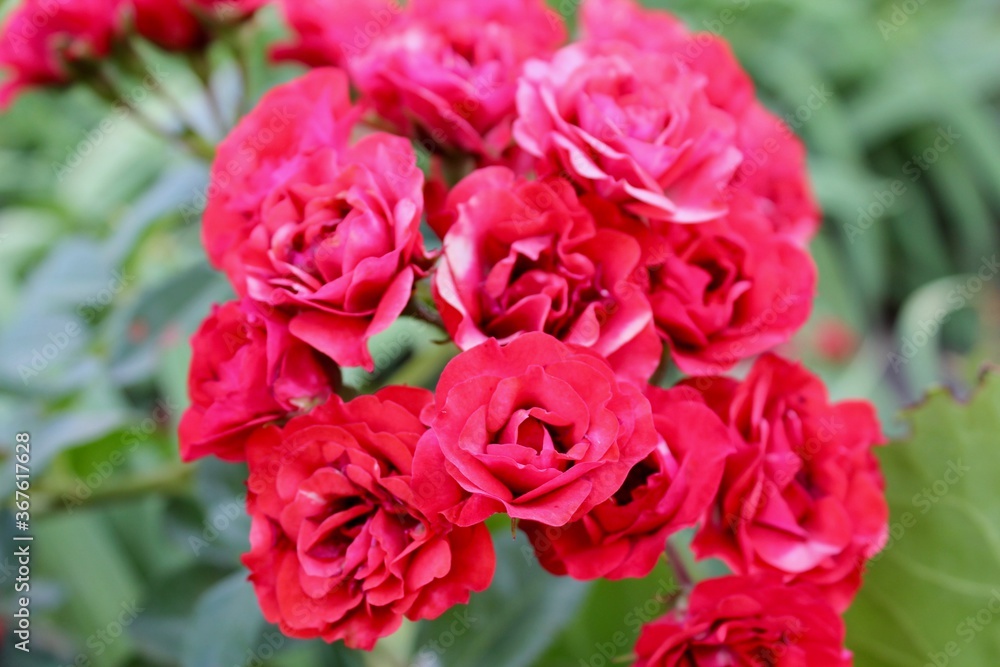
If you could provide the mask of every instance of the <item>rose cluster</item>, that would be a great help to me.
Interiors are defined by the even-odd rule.
[[[860,586],[864,564],[885,542],[887,517],[883,481],[872,448],[884,440],[869,404],[831,401],[822,382],[802,366],[773,354],[809,317],[817,276],[807,245],[820,224],[799,139],[763,106],[726,42],[627,0],[584,0],[574,42],[561,16],[542,0],[286,0],[281,5],[294,37],[270,55],[309,66],[309,72],[268,92],[217,148],[201,234],[209,259],[230,281],[236,300],[216,307],[193,337],[188,408],[180,424],[181,456],[247,462],[251,549],[243,558],[266,618],[294,638],[321,638],[368,650],[407,620],[432,619],[490,585],[496,561],[486,519],[502,514],[523,531],[546,571],[579,579],[644,577],[674,548],[668,539],[693,528],[693,557],[721,559],[732,574],[688,586],[681,605],[644,628],[635,647],[636,665],[851,665],[840,617]],[[31,1],[12,14],[0,58],[14,73],[3,97],[25,86],[64,84],[119,47],[131,29],[166,50],[195,50],[252,14],[261,2],[102,0]],[[459,352],[425,388],[388,386],[363,396],[343,380],[341,368],[376,370],[369,342],[406,316],[440,327]],[[742,362],[744,379],[724,375]]]

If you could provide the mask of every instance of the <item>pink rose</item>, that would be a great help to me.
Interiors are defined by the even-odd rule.
[[[715,497],[723,471],[726,456],[733,448],[733,439],[727,428],[697,394],[683,390],[665,390],[650,386],[646,392],[652,407],[655,426],[660,438],[654,451],[630,471],[622,487],[610,498],[592,509],[580,519],[560,528],[524,521],[520,525],[528,535],[540,561],[549,572],[581,579],[643,577],[650,573],[664,552],[668,537],[681,529],[694,525],[703,515]]]
[[[232,162],[242,166],[226,188],[217,191],[206,211],[203,234],[213,262],[225,269],[237,293],[275,308],[288,322],[290,333],[345,366],[374,367],[366,341],[392,324],[408,304],[416,277],[424,273],[425,258],[419,226],[423,209],[423,176],[409,141],[383,133],[370,134],[348,148],[344,143],[344,119],[351,118],[343,75],[318,69],[305,78],[271,94],[227,139],[212,170],[220,182]],[[273,132],[268,129],[283,115],[295,120]],[[259,152],[245,149],[255,136],[262,142]]]
[[[467,528],[453,527],[440,517],[424,515],[416,506],[410,475],[414,448],[425,428],[417,415],[433,398],[425,389],[390,387],[345,403],[336,397],[310,414],[291,420],[282,430],[272,426],[257,431],[246,449],[249,469],[247,509],[252,519],[250,552],[243,557],[266,620],[278,624],[286,636],[303,639],[343,640],[348,647],[371,650],[379,639],[397,631],[404,617],[414,620],[436,618],[454,605],[467,602],[472,591],[484,591],[492,579],[495,561],[490,533],[483,524]]]
[[[648,400],[632,385],[619,382],[604,359],[585,349],[564,344],[549,335],[536,333],[524,335],[501,347],[493,338],[453,359],[444,370],[437,385],[435,406],[424,411],[423,419],[431,428],[420,440],[414,462],[414,487],[421,508],[428,513],[442,512],[457,525],[473,525],[498,512],[552,526],[560,526],[577,519],[613,495],[622,485],[631,469],[650,454],[657,442]]]
[[[702,392],[711,406],[740,437],[738,448],[730,457],[711,519],[701,529],[692,545],[699,557],[721,557],[736,573],[778,572],[786,583],[805,582],[818,586],[838,611],[846,609],[860,585],[864,561],[880,551],[886,540],[888,515],[882,476],[872,447],[885,442],[872,405],[861,401],[830,402],[823,383],[801,366],[770,354],[760,357],[743,382],[722,378],[698,378],[684,383]]]
[[[582,40],[589,42],[626,42],[645,52],[654,52],[680,63],[705,77],[707,97],[712,105],[727,112],[732,118],[739,118],[754,101],[755,93],[753,84],[724,39],[712,33],[691,33],[680,19],[664,10],[647,9],[633,0],[585,0],[580,17]]]
[[[454,219],[444,237],[441,260],[433,279],[435,300],[447,329],[459,347],[466,350],[494,337],[503,344],[527,332],[544,331],[566,342],[590,348],[607,358],[621,376],[644,384],[660,364],[662,349],[655,333],[649,303],[643,293],[623,285],[640,265],[641,249],[638,242],[626,233],[598,227],[594,217],[605,218],[599,209],[593,214],[578,198],[569,182],[556,178],[539,181],[520,180],[508,169],[497,167],[478,170],[458,184],[449,194],[445,207]]]
[[[705,80],[705,93],[712,106],[725,112],[736,122],[737,131],[735,145],[742,155],[742,160],[730,183],[722,183],[722,201],[735,207],[732,199],[742,193],[752,194],[755,208],[771,223],[773,230],[804,245],[816,232],[820,223],[820,214],[812,193],[802,144],[786,124],[766,110],[755,98],[754,86],[724,39],[711,33],[692,33],[674,16],[665,11],[646,9],[633,0],[586,0],[581,10],[581,32],[586,42],[626,42],[646,53],[654,52],[701,74]]]
[[[621,205],[637,216],[684,223],[703,222],[721,217],[727,210],[722,191],[742,159],[735,145],[736,127],[733,117],[710,104],[705,77],[676,59],[644,51],[622,41],[576,43],[558,51],[549,62],[534,60],[527,64],[517,94],[518,117],[513,134],[522,149],[539,159],[542,173],[564,172],[582,188]]]
[[[0,109],[7,107],[22,89],[34,86],[56,86],[70,83],[75,77],[74,69],[79,62],[98,60],[108,55],[115,39],[120,38],[124,0],[78,0],[57,2],[52,0],[25,0],[7,18],[0,32],[0,65],[8,71],[9,77],[0,88]]]
[[[182,460],[190,461],[212,454],[225,460],[236,461],[245,459],[244,445],[255,430],[268,423],[279,421],[327,400],[340,386],[339,368],[304,344],[290,337],[282,324],[263,317],[252,302],[233,301],[216,307],[191,339],[193,354],[189,376],[189,395],[192,403],[180,420],[179,434]]]
[[[744,155],[744,161],[736,172],[725,193],[726,198],[731,201],[744,193],[751,195],[758,210],[770,223],[773,231],[794,241],[804,248],[815,235],[821,226],[821,213],[812,191],[807,168],[805,147],[786,123],[766,110],[761,104],[755,102],[740,118],[737,144]]]
[[[332,66],[344,68],[350,59],[368,49],[372,43],[387,31],[392,25],[404,20],[403,1],[396,0],[281,0],[280,4],[294,35],[294,42],[277,45],[272,51],[272,56],[278,60],[296,60],[313,67]]]
[[[439,2],[431,0],[414,0],[403,17],[386,26],[369,47],[347,62],[353,79],[363,95],[381,115],[407,134],[450,149],[456,148],[485,156],[498,156],[511,144],[511,126],[515,113],[515,91],[521,66],[528,58],[547,56],[566,40],[566,31],[561,19],[540,0],[480,0],[476,2]]]

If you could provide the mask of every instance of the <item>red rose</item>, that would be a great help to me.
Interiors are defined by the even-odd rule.
[[[184,51],[204,48],[218,28],[237,23],[250,17],[264,4],[264,0],[130,0],[133,7],[136,32],[165,50]]]
[[[727,370],[740,361],[785,343],[805,324],[811,311],[817,280],[816,268],[808,252],[790,239],[774,233],[769,222],[755,207],[748,197],[742,196],[734,200],[729,214],[723,219],[699,225],[663,224],[641,236],[645,250],[645,269],[637,274],[638,283],[646,284],[657,330],[668,345],[677,366],[687,374],[713,374]]]
[[[456,529],[438,517],[427,517],[415,507],[410,475],[414,446],[425,429],[417,415],[432,399],[431,393],[421,389],[390,387],[345,403],[336,397],[310,414],[292,420],[282,429],[267,427],[258,431],[247,446],[251,551],[243,557],[266,619],[291,637],[305,639],[320,637],[329,642],[343,639],[348,647],[371,650],[378,639],[398,630],[404,616],[412,620],[437,617],[453,605],[467,602],[471,591],[485,590],[492,578],[495,562],[490,534],[484,525]]]
[[[742,159],[735,145],[735,120],[726,112],[713,106],[708,96],[705,77],[676,58],[640,49],[624,41],[579,42],[562,49],[548,62],[533,60],[526,64],[517,95],[518,118],[514,126],[514,136],[521,148],[540,159],[542,173],[564,172],[585,189],[626,207],[631,213],[653,219],[689,223],[717,219],[727,211],[722,191]]]
[[[274,173],[258,177],[267,184],[263,192],[235,193],[259,203],[241,216],[239,206],[208,210],[204,224],[207,245],[218,248],[232,242],[220,259],[238,293],[272,306],[289,319],[289,332],[345,366],[375,367],[367,347],[367,339],[389,327],[404,310],[425,259],[420,228],[423,205],[423,176],[410,143],[404,138],[378,132],[365,137],[351,147],[323,146],[297,152],[279,164]],[[326,133],[334,117],[317,121],[316,133]]]
[[[754,86],[724,39],[710,33],[691,33],[677,18],[665,11],[646,9],[632,0],[587,0],[581,10],[581,31],[586,42],[626,41],[646,53],[655,52],[681,63],[704,76],[706,81],[705,93],[712,106],[724,111],[736,121],[737,131],[735,145],[743,155],[742,161],[731,182],[724,185],[723,200],[734,205],[730,200],[739,193],[750,193],[755,199],[754,205],[771,223],[773,229],[803,244],[813,236],[819,227],[820,214],[809,184],[804,148],[790,128],[755,100]]]
[[[0,88],[0,109],[7,107],[22,89],[32,86],[53,86],[69,83],[74,77],[73,66],[80,61],[98,60],[108,55],[115,39],[120,35],[123,0],[75,0],[71,2],[48,0],[26,0],[9,15],[0,32],[0,65],[11,75]]]
[[[758,577],[727,577],[699,582],[694,588],[685,611],[675,612],[644,626],[636,646],[637,660],[633,667],[736,667],[766,666],[773,667],[850,667],[853,663],[851,653],[844,648],[844,623],[827,602],[809,586],[785,586],[778,578]]]
[[[498,512],[556,527],[578,518],[619,490],[633,466],[647,457],[657,442],[648,400],[632,384],[620,384],[604,359],[585,349],[564,344],[547,334],[524,334],[502,348],[493,338],[453,359],[443,371],[436,390],[436,406],[422,415],[431,428],[420,440],[414,462],[414,487],[425,512],[442,512],[457,525],[473,525]]]
[[[295,41],[277,45],[272,51],[272,56],[277,60],[295,60],[313,67],[330,66],[345,68],[348,61],[370,47],[371,43],[393,25],[405,17],[402,0],[296,0],[282,0],[280,4],[295,37]]]
[[[244,271],[236,249],[260,221],[260,207],[267,196],[286,179],[285,174],[306,157],[319,150],[330,148],[341,149],[346,146],[360,110],[352,106],[347,78],[344,72],[331,68],[313,70],[303,76],[269,91],[220,144],[213,164],[202,233],[203,242],[213,265],[227,273],[236,285],[243,282]]]
[[[629,43],[645,52],[655,52],[668,57],[703,75],[706,80],[705,92],[712,105],[725,111],[734,118],[740,117],[753,102],[755,95],[753,84],[724,39],[712,33],[691,33],[680,19],[663,10],[645,8],[633,0],[586,0],[583,5],[580,19],[582,39],[589,42],[621,41]]]
[[[515,113],[515,93],[521,65],[530,57],[547,56],[566,40],[566,31],[561,19],[540,0],[478,0],[474,2],[441,2],[437,0],[416,0],[407,8],[405,16],[396,20],[372,40],[372,45],[347,62],[354,82],[380,113],[408,135],[418,135],[435,145],[457,148],[481,155],[499,156],[511,142],[511,126]]]
[[[702,391],[713,408],[741,436],[739,446],[729,459],[714,511],[692,544],[699,557],[720,557],[737,573],[781,572],[785,582],[802,581],[819,586],[837,610],[846,609],[860,585],[863,562],[879,551],[886,540],[888,515],[883,479],[871,447],[885,442],[873,408],[868,402],[850,401],[831,404],[823,383],[801,366],[770,354],[760,357],[743,383],[719,377],[690,380],[687,384]]]
[[[529,536],[541,563],[550,572],[579,579],[643,577],[651,572],[664,552],[667,538],[678,530],[692,526],[700,519],[715,497],[723,471],[726,455],[734,448],[729,430],[696,393],[683,390],[665,390],[650,386],[646,394],[652,405],[654,423],[661,440],[653,452],[630,471],[623,485],[612,497],[595,507],[577,521],[557,528],[529,522],[519,524]]]
[[[446,328],[463,351],[494,337],[503,344],[526,332],[544,331],[566,342],[591,348],[608,359],[622,377],[644,384],[659,366],[662,348],[655,333],[649,304],[644,294],[624,284],[639,265],[641,252],[638,241],[623,232],[596,227],[594,214],[581,204],[570,183],[561,179],[527,182],[503,167],[479,169],[453,188],[445,205],[455,218],[443,240],[442,257],[433,281],[435,299]]]
[[[225,460],[236,461],[245,459],[245,442],[256,428],[325,401],[339,387],[340,375],[336,366],[304,344],[291,338],[279,322],[265,320],[252,303],[234,301],[215,307],[192,338],[193,355],[189,376],[189,395],[192,403],[181,419],[179,433],[182,459],[189,461],[213,454]]]
[[[735,174],[725,193],[726,199],[731,199],[745,193],[752,195],[759,211],[770,221],[773,230],[805,246],[820,229],[821,213],[813,195],[808,176],[805,147],[785,122],[773,115],[758,103],[753,103],[740,118],[737,145],[744,154],[744,161]]]

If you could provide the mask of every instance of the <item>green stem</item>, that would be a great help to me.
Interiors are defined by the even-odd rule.
[[[663,351],[660,363],[649,382],[650,385],[658,387],[662,387],[670,370],[671,357],[669,347],[665,345]]]
[[[671,542],[667,540],[665,551],[670,566],[673,571],[678,583],[684,592],[690,591],[694,585],[694,580],[689,571],[682,557]]]
[[[249,112],[252,95],[253,86],[250,62],[250,51],[247,47],[245,34],[243,30],[235,29],[224,38],[233,55],[241,78],[241,87],[237,109],[238,118]]]
[[[85,80],[87,84],[96,95],[111,105],[121,104],[128,110],[129,116],[141,127],[154,136],[159,137],[167,143],[182,149],[200,158],[210,161],[215,158],[215,148],[195,131],[186,125],[180,133],[174,132],[156,122],[126,96],[122,94],[106,71],[102,69],[89,75]]]
[[[411,299],[403,313],[403,314],[425,322],[445,332],[444,325],[439,313],[421,300],[418,296],[414,295]]]
[[[184,494],[189,490],[190,480],[196,468],[194,465],[178,463],[151,473],[132,476],[120,483],[110,483],[94,488],[86,498],[79,497],[79,479],[68,483],[42,485],[38,488],[34,498],[33,517],[38,518],[63,512],[121,502],[154,494],[174,496]]]
[[[221,134],[225,135],[229,129],[229,124],[222,109],[216,90],[212,87],[211,72],[211,66],[206,52],[201,51],[188,55],[189,62],[204,90],[206,99],[211,113]]]
[[[384,380],[383,386],[396,385],[421,386],[432,388],[437,378],[446,364],[458,353],[458,349],[451,343],[439,345],[430,345],[416,349],[411,360],[401,368]]]

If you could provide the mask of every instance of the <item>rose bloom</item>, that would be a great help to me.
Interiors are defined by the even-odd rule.
[[[742,383],[726,378],[703,378],[686,381],[687,385],[703,392],[710,405],[740,436],[739,448],[730,456],[713,512],[694,540],[693,547],[698,557],[720,557],[737,573],[772,572],[782,574],[784,582],[806,582],[818,586],[839,612],[846,609],[860,585],[864,561],[877,553],[886,542],[888,512],[884,491],[884,481],[872,448],[885,441],[872,405],[864,401],[848,401],[831,404],[823,383],[801,366],[770,354],[760,357]]]
[[[679,530],[694,525],[703,515],[714,499],[722,476],[726,456],[733,448],[732,436],[727,428],[697,393],[683,389],[664,390],[650,385],[645,393],[651,404],[659,442],[651,454],[632,468],[621,488],[610,498],[592,509],[580,519],[563,527],[555,528],[527,521],[520,524],[528,535],[543,566],[551,573],[581,579],[643,577],[650,573],[664,552],[667,538]]]
[[[635,283],[645,285],[658,332],[667,344],[678,367],[687,374],[714,374],[727,370],[740,361],[785,343],[807,322],[816,292],[817,272],[810,254],[797,243],[773,232],[769,221],[757,210],[748,196],[739,196],[726,218],[699,225],[660,224],[655,231],[640,229],[637,233],[644,247],[644,267],[634,276]]]
[[[238,183],[250,192],[228,191],[206,213],[203,227],[206,244],[229,276],[238,294],[272,306],[289,319],[289,332],[342,365],[375,368],[366,340],[389,327],[407,306],[416,277],[423,274],[426,261],[420,228],[423,205],[423,176],[410,143],[405,138],[376,132],[348,147],[326,144],[304,149],[292,141],[289,154],[276,160],[273,173],[248,177],[259,182]],[[337,116],[304,119],[318,124],[313,132],[299,128],[301,142],[315,140],[313,134],[328,133]],[[259,122],[256,117],[244,122],[231,139],[238,140]],[[337,84],[337,97],[341,94],[342,79],[325,74]],[[227,163],[221,152],[215,169],[224,169]],[[267,116],[272,99],[255,113]],[[308,89],[307,81],[296,84]]]
[[[403,2],[395,0],[281,0],[280,5],[294,36],[294,41],[276,46],[272,51],[272,57],[278,61],[289,60],[299,61],[311,67],[332,66],[346,68],[348,61],[370,47],[372,41],[382,34],[393,24],[402,20],[404,14]]]
[[[458,529],[438,517],[428,516],[416,509],[411,483],[411,467],[414,448],[424,428],[417,415],[432,399],[431,393],[421,389],[390,387],[345,403],[336,397],[310,414],[292,420],[282,429],[274,427],[259,428],[247,447],[251,551],[243,557],[266,619],[292,638],[343,640],[348,647],[367,650],[400,627],[404,616],[412,620],[435,618],[454,605],[467,602],[471,591],[483,591],[492,580],[495,559],[490,535],[484,524]]]
[[[774,232],[787,237],[805,247],[818,231],[821,224],[821,213],[809,182],[805,147],[787,124],[756,102],[740,118],[738,144],[744,155],[744,160],[727,189],[725,196],[729,201],[743,193],[752,195],[759,211],[769,221]]]
[[[557,52],[550,61],[533,60],[527,63],[517,93],[518,116],[513,133],[520,148],[539,159],[540,173],[567,173],[580,187],[625,207],[633,214],[650,219],[689,223],[718,219],[727,210],[722,191],[741,161],[741,152],[735,147],[736,125],[729,113],[712,105],[708,95],[706,77],[675,58],[641,49],[625,41],[594,41],[575,43]]]
[[[381,115],[405,133],[435,146],[463,150],[482,156],[499,157],[511,143],[511,127],[515,114],[515,93],[521,65],[531,57],[546,57],[566,40],[566,30],[559,16],[546,7],[544,0],[479,0],[475,2],[441,2],[437,0],[413,0],[403,17],[396,19],[348,64],[354,82]]]
[[[24,88],[36,86],[57,86],[70,83],[74,78],[74,68],[84,61],[94,61],[107,56],[121,31],[123,0],[78,0],[58,2],[51,0],[25,0],[11,13],[0,30],[0,67],[8,71],[7,79],[0,88],[0,109],[7,107]]]
[[[640,265],[641,249],[636,239],[621,231],[598,228],[595,219],[607,215],[599,208],[593,212],[581,203],[569,182],[556,178],[539,181],[520,180],[507,168],[496,167],[477,170],[451,190],[445,208],[453,212],[454,220],[444,237],[441,260],[433,279],[435,300],[447,330],[461,349],[469,349],[492,337],[503,343],[527,332],[544,331],[564,341],[593,349],[608,359],[621,376],[644,384],[660,364],[662,347],[657,338],[648,301],[642,292],[623,284]]]
[[[723,110],[734,118],[740,117],[751,105],[755,97],[754,85],[724,39],[712,33],[691,33],[679,18],[664,10],[646,8],[634,0],[586,0],[582,5],[580,19],[581,39],[591,43],[614,42],[626,42],[644,51],[667,56],[704,76],[706,94],[712,106]]]
[[[340,386],[340,373],[336,365],[304,344],[290,337],[281,323],[265,319],[253,303],[234,301],[214,308],[192,338],[193,355],[189,376],[189,395],[192,403],[181,418],[179,432],[182,460],[190,461],[212,454],[229,461],[244,460],[245,443],[254,430],[265,424],[281,420],[327,400]]]
[[[431,428],[420,440],[414,462],[414,484],[421,507],[428,513],[441,512],[457,525],[474,525],[496,513],[558,527],[579,518],[619,490],[631,469],[650,454],[658,442],[648,400],[631,384],[619,383],[609,365],[599,356],[583,348],[565,344],[544,333],[525,334],[502,347],[494,338],[454,358],[443,371],[436,390],[436,404],[422,415]]]
[[[202,234],[202,239],[212,265],[226,272],[235,285],[244,283],[244,268],[236,250],[260,221],[260,207],[267,195],[285,179],[285,174],[306,156],[325,148],[345,149],[361,110],[351,104],[348,80],[345,72],[332,68],[320,68],[270,90],[219,145],[212,167]]]
[[[134,24],[138,33],[161,48],[171,51],[187,51],[205,48],[218,28],[241,22],[249,18],[264,4],[264,0],[131,0]]]
[[[636,646],[637,659],[633,667],[752,667],[850,667],[853,663],[851,653],[844,648],[845,629],[842,619],[812,587],[784,585],[777,577],[729,577],[700,581],[691,593],[686,610],[672,613],[643,627]]]
[[[705,92],[712,106],[724,111],[735,120],[737,128],[735,144],[744,158],[730,183],[724,184],[723,201],[735,206],[731,199],[741,193],[753,195],[755,207],[770,221],[775,231],[804,244],[818,231],[821,216],[809,183],[804,147],[786,123],[769,112],[756,100],[752,82],[735,57],[726,40],[711,33],[691,33],[678,18],[663,10],[647,9],[632,0],[588,0],[583,4],[580,19],[582,38],[589,42],[627,42],[645,52],[656,52],[681,63],[706,77]]]

